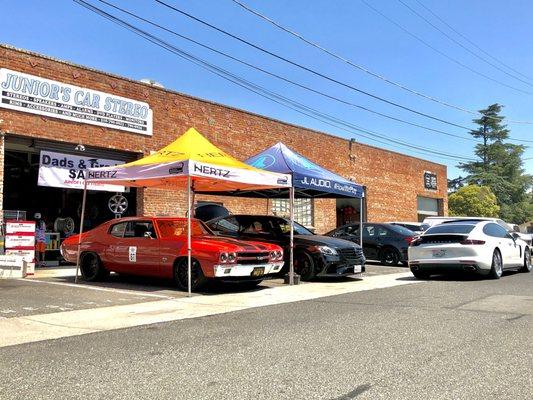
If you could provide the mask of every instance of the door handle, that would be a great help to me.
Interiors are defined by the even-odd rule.
[[[165,262],[169,259],[167,257],[162,257],[162,262]]]

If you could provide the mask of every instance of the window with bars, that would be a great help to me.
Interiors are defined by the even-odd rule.
[[[313,219],[313,199],[294,199],[294,213],[295,221],[306,227],[312,227],[314,222]],[[289,203],[289,199],[272,199],[272,213],[277,216],[289,218],[290,216]]]

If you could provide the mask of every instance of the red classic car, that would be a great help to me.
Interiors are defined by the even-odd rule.
[[[186,290],[188,286],[187,247],[187,219],[171,217],[131,217],[112,220],[82,234],[80,269],[84,279],[90,281],[104,279],[112,272],[173,279],[179,288]],[[192,219],[192,262],[191,285],[193,290],[197,290],[209,280],[244,281],[256,284],[265,278],[279,272],[283,265],[283,252],[280,246],[268,243],[244,241],[215,236],[203,222]],[[79,235],[68,237],[61,245],[62,256],[68,261],[76,263],[78,239]]]

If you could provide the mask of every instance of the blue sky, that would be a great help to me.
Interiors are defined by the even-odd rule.
[[[358,0],[330,1],[278,0],[274,1],[242,0],[245,4],[324,47],[370,70],[415,90],[466,109],[477,110],[496,102],[505,105],[504,114],[508,119],[533,122],[533,26],[530,21],[533,10],[533,3],[527,0],[502,2],[494,0],[478,1],[401,0],[465,45],[470,46],[425,10],[420,2],[483,49],[523,75],[507,69],[474,48],[468,47],[521,80],[512,77],[494,68],[455,44],[416,16],[397,0],[368,0],[373,6],[437,49],[487,77],[520,89],[515,90],[480,76],[460,66],[425,46]],[[280,105],[227,81],[140,38],[69,0],[37,1],[0,0],[3,17],[0,42],[135,79],[150,78],[162,83],[167,88],[308,127],[445,164],[449,166],[449,178],[462,174],[456,167],[458,161],[418,152],[392,143],[383,144],[363,137],[357,131],[347,132]],[[417,110],[466,127],[471,127],[472,115],[420,98],[376,79],[320,52],[247,12],[230,0],[164,0],[168,3],[276,53],[348,84]],[[312,94],[241,65],[125,16],[94,0],[86,0],[143,28],[180,48],[262,86],[340,119],[404,142],[461,157],[472,157],[475,143],[403,124]],[[377,111],[459,136],[469,136],[465,130],[422,117],[383,103],[293,67],[201,25],[150,0],[107,0],[119,6],[241,59],[315,89]],[[533,140],[533,124],[508,123],[513,138]],[[533,173],[533,142],[523,158],[532,158],[523,164],[527,172]]]

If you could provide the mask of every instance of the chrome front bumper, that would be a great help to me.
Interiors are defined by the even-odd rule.
[[[214,266],[214,277],[224,278],[225,277],[248,277],[259,278],[262,276],[270,274],[278,273],[284,265],[283,261],[278,262],[252,265],[228,264],[220,264]],[[255,276],[252,275],[253,271],[259,268],[264,268],[264,272],[262,274]]]

